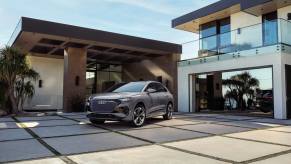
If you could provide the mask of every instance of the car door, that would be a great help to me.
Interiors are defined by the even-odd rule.
[[[147,92],[148,97],[150,104],[149,102],[149,106],[147,110],[149,115],[151,115],[157,111],[159,107],[159,97],[160,95],[158,91],[157,93],[157,85],[154,84],[156,83],[150,83],[145,90],[145,92]]]
[[[167,89],[161,84],[160,83],[156,83],[157,90],[159,98],[159,101],[157,105],[157,108],[165,110],[167,106],[169,98],[168,95],[169,97]]]

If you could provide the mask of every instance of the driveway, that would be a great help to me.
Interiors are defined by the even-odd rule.
[[[157,118],[148,120],[146,126],[139,128],[133,128],[124,123],[114,122],[107,122],[103,125],[91,125],[86,117],[86,113],[76,113],[74,114],[61,114],[54,116],[30,117],[11,117],[0,118],[0,162],[31,163],[55,163],[59,164],[70,163],[150,163],[195,163],[199,164],[204,163],[272,163],[288,164],[291,163],[291,120],[277,120],[265,118],[212,114],[191,114],[175,113],[174,119],[167,121]]]

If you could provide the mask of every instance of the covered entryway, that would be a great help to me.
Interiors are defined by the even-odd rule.
[[[22,18],[19,23],[14,32],[9,43],[13,46],[18,48],[25,53],[30,53],[29,58],[33,67],[40,73],[40,79],[35,85],[36,93],[34,98],[25,104],[25,109],[46,110],[50,109],[57,110],[72,111],[72,103],[84,99],[88,94],[101,92],[113,85],[120,82],[127,82],[141,80],[155,80],[164,83],[176,96],[177,61],[179,61],[182,49],[180,45],[153,40],[119,34],[58,23],[28,18]]]

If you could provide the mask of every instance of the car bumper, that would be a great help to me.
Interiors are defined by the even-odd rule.
[[[113,112],[99,112],[98,110],[90,109],[90,113],[86,116],[90,119],[103,120],[121,121],[131,121],[131,111],[129,107],[128,106],[120,105],[118,106],[117,106],[111,111]]]
[[[125,119],[127,116],[125,114],[119,113],[90,113],[86,116],[90,119],[103,120],[116,120],[116,121]]]

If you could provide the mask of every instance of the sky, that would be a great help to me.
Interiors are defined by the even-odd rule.
[[[217,1],[218,0],[0,0],[0,46],[6,45],[16,25],[22,16],[68,24],[96,29],[119,33],[141,37],[158,40],[181,44],[193,40],[198,37],[195,34],[171,28],[171,20],[175,18]]]

